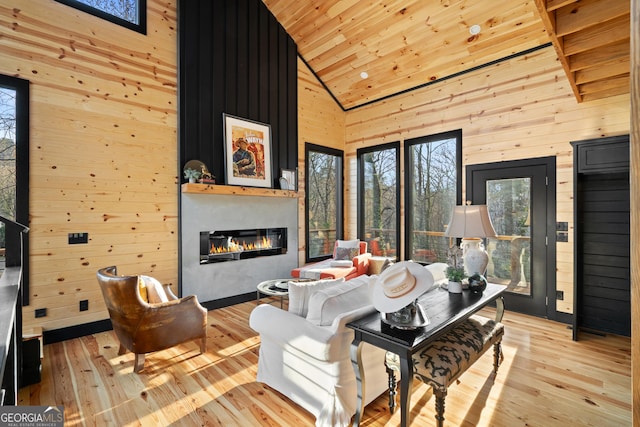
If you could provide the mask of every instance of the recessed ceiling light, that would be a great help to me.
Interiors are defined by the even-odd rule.
[[[474,24],[469,29],[470,34],[472,35],[476,35],[480,33],[481,32],[481,28],[480,25]]]
[[[367,72],[366,71],[362,71],[360,74],[360,77],[363,79],[367,79],[369,76]]]

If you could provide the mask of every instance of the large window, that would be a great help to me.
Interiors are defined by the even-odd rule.
[[[358,168],[358,237],[368,242],[368,250],[372,255],[399,258],[399,233],[400,227],[399,218],[400,194],[398,184],[400,180],[399,155],[399,142],[382,145],[357,150]]]
[[[306,262],[329,258],[333,252],[333,246],[336,239],[342,238],[343,230],[343,190],[343,155],[342,151],[307,143],[305,148],[306,170]]]
[[[70,6],[109,21],[141,33],[146,35],[146,0],[55,0],[61,3]]]
[[[0,74],[0,215],[27,226],[29,225],[29,81]],[[5,248],[13,248],[20,247],[20,236],[15,233],[7,233],[4,224],[0,222],[0,266],[3,270],[5,265],[22,265],[23,281],[23,305],[29,305],[29,276],[28,259],[20,260],[20,254],[13,251],[5,251]],[[28,240],[23,243],[28,254]]]
[[[424,263],[447,262],[447,250],[452,242],[443,234],[449,222],[454,206],[462,203],[461,165],[462,161],[462,130],[448,132],[412,139],[405,141],[405,195],[406,199],[405,214],[405,258]]]

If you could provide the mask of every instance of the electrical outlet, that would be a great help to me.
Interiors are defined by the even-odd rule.
[[[564,292],[560,290],[557,290],[556,293],[556,300],[564,300]]]
[[[79,311],[87,311],[89,307],[89,303],[88,300],[81,300],[79,303]]]
[[[38,318],[45,317],[47,314],[47,309],[45,308],[35,309],[35,317]]]
[[[88,233],[84,232],[86,233],[68,233],[68,244],[87,244],[88,242]]]

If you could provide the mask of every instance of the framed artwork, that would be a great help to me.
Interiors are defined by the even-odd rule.
[[[287,182],[287,186],[288,185],[286,189],[294,191],[297,191],[297,170],[282,169],[281,172],[281,178],[285,178]]]
[[[270,125],[233,116],[223,113],[224,126],[223,131],[224,139],[225,161],[226,184],[257,187],[272,188],[271,137],[271,129]]]

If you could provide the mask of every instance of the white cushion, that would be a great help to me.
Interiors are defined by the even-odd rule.
[[[330,262],[330,266],[333,267],[351,267],[353,266],[353,262],[352,259],[347,259],[345,260],[333,260]]]
[[[360,277],[314,292],[309,299],[309,306],[306,318],[310,323],[320,326],[327,326],[331,325],[336,317],[342,314],[371,304],[371,292],[369,284],[370,280],[370,276],[358,276]]]
[[[449,264],[443,263],[433,263],[424,267],[431,272],[434,280],[434,287],[439,285],[448,283],[448,278],[447,280],[446,271]]]
[[[334,250],[333,258],[336,260],[352,260],[356,256],[360,255],[360,241],[356,239],[357,240],[338,240]]]
[[[307,316],[309,300],[313,293],[318,291],[335,285],[344,282],[344,278],[338,278],[340,279],[335,279],[312,281],[303,282],[289,281],[288,287],[289,293],[289,306],[288,311],[299,316],[303,317]]]

